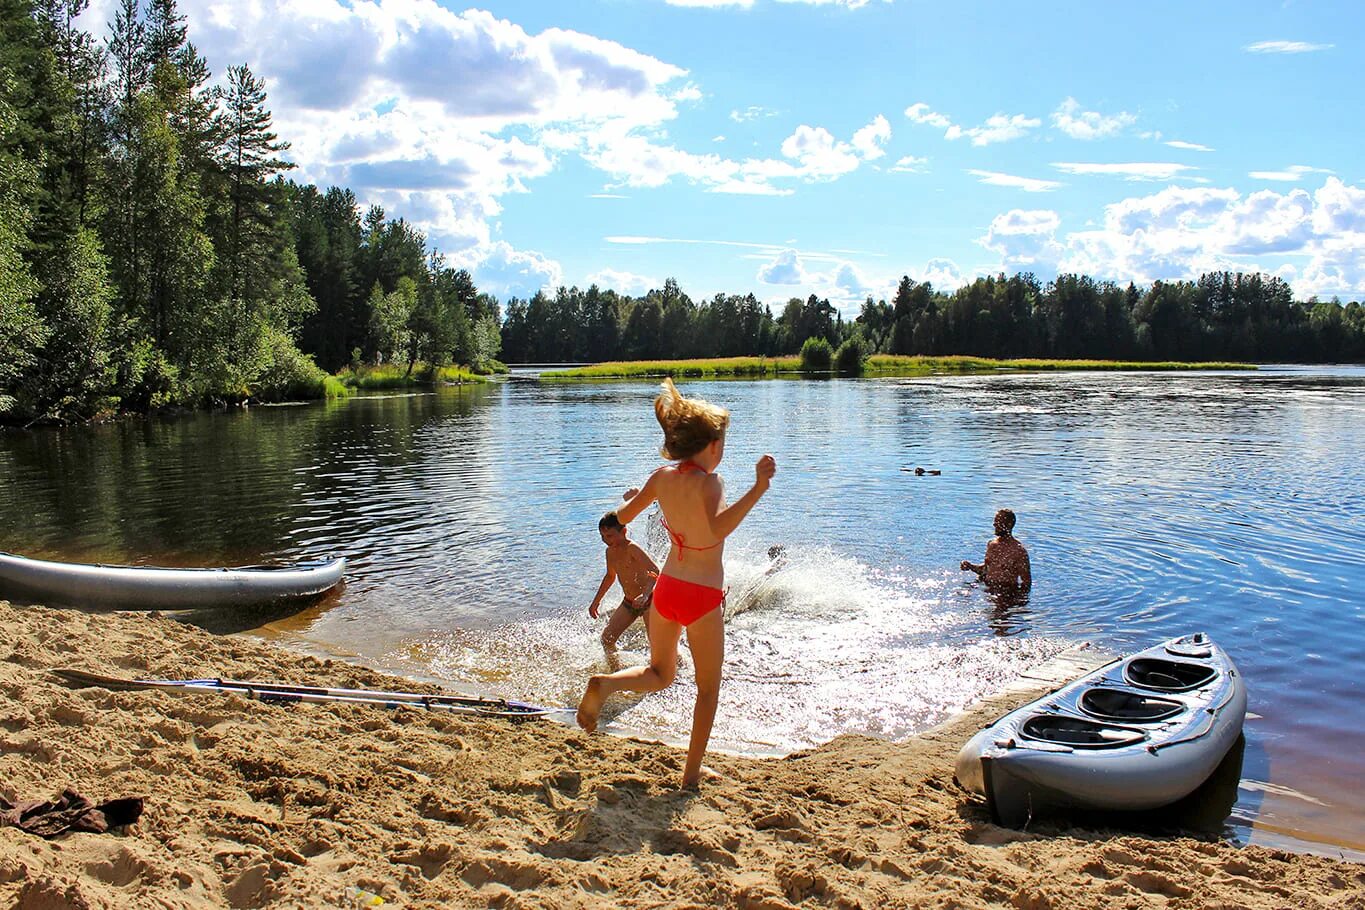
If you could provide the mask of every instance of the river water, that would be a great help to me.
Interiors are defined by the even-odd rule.
[[[756,457],[771,451],[780,467],[772,489],[726,547],[731,600],[725,682],[713,744],[742,752],[779,755],[851,731],[898,739],[941,721],[1056,653],[1083,640],[1116,654],[1190,631],[1205,630],[1230,651],[1250,684],[1247,744],[1229,832],[1235,839],[1365,859],[1365,738],[1359,669],[1365,662],[1365,466],[1365,368],[1266,368],[1254,373],[1082,373],[820,381],[721,381],[683,385],[733,411],[723,474],[733,497],[748,487]],[[461,687],[567,706],[576,703],[586,676],[604,667],[596,623],[585,612],[604,568],[595,520],[659,464],[650,382],[554,383],[522,377],[486,386],[0,435],[0,549],[56,559],[211,566],[340,553],[351,561],[345,588],[294,617],[220,617],[209,627],[262,634],[288,646]],[[1018,513],[1017,535],[1031,551],[1035,585],[1027,603],[999,606],[956,568],[963,557],[979,561],[999,507]],[[604,715],[604,728],[677,742],[686,740],[693,694],[686,654],[677,685],[663,694],[615,700]],[[645,660],[644,634],[634,629],[622,641],[626,661]],[[785,544],[787,564],[769,577],[767,550]],[[631,534],[648,544],[646,519]]]

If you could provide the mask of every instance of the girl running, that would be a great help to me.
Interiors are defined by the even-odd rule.
[[[670,686],[676,673],[678,643],[685,628],[695,670],[697,691],[692,729],[682,786],[695,787],[701,775],[702,762],[716,714],[724,654],[723,598],[724,594],[723,544],[767,490],[777,467],[771,454],[757,460],[755,484],[738,501],[726,507],[720,478],[714,473],[723,456],[729,412],[704,400],[683,398],[669,378],[655,401],[655,412],[665,438],[660,453],[674,463],[655,470],[638,493],[616,511],[620,524],[626,525],[657,500],[672,543],[653,595],[655,619],[649,626],[650,664],[590,678],[577,713],[578,724],[591,733],[596,727],[603,700],[616,691],[651,692]]]

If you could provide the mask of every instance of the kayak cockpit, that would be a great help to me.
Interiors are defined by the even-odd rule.
[[[1156,658],[1138,658],[1129,662],[1124,668],[1124,679],[1128,684],[1141,688],[1169,692],[1182,692],[1205,686],[1217,678],[1218,672],[1213,666]]]
[[[1125,690],[1099,687],[1086,689],[1080,697],[1078,704],[1082,711],[1091,716],[1103,720],[1115,720],[1139,723],[1149,723],[1161,721],[1174,717],[1183,711],[1185,706],[1180,702]]]
[[[1146,739],[1145,731],[1079,718],[1050,714],[1036,714],[1027,719],[1019,730],[1021,736],[1026,739],[1079,749],[1105,749],[1134,745]]]

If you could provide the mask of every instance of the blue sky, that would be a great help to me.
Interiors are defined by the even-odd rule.
[[[816,292],[852,314],[865,296],[888,297],[902,274],[949,289],[982,274],[1031,270],[1046,280],[1062,269],[1123,282],[1192,277],[1211,269],[1273,271],[1290,281],[1298,295],[1365,299],[1365,155],[1361,151],[1365,66],[1365,3],[1307,0],[1110,3],[883,0],[519,0],[470,9],[428,0],[181,0],[192,34],[217,74],[242,60],[266,78],[276,121],[304,180],[340,184],[421,226],[452,263],[471,268],[480,287],[504,298],[562,284],[599,284],[638,294],[672,276],[695,298],[751,291],[771,303]],[[97,0],[86,19],[107,21],[112,0]]]

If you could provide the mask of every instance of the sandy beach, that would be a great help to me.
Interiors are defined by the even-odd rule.
[[[358,688],[423,688],[351,665],[292,654],[246,636],[220,637],[155,614],[92,614],[0,603],[0,796],[13,803],[75,790],[96,802],[135,795],[146,799],[141,821],[116,834],[70,833],[48,841],[14,827],[0,827],[0,907],[355,907],[354,889],[365,889],[395,907],[795,907],[1244,908],[1365,908],[1365,865],[1204,839],[1044,826],[1025,833],[992,826],[982,804],[952,782],[951,759],[968,734],[986,720],[984,709],[903,744],[849,735],[786,759],[709,758],[721,776],[695,793],[676,790],[683,753],[675,747],[593,735],[549,721],[526,723],[346,705],[273,706],[230,696],[70,688],[47,671],[69,666],[127,677],[232,677]]]

